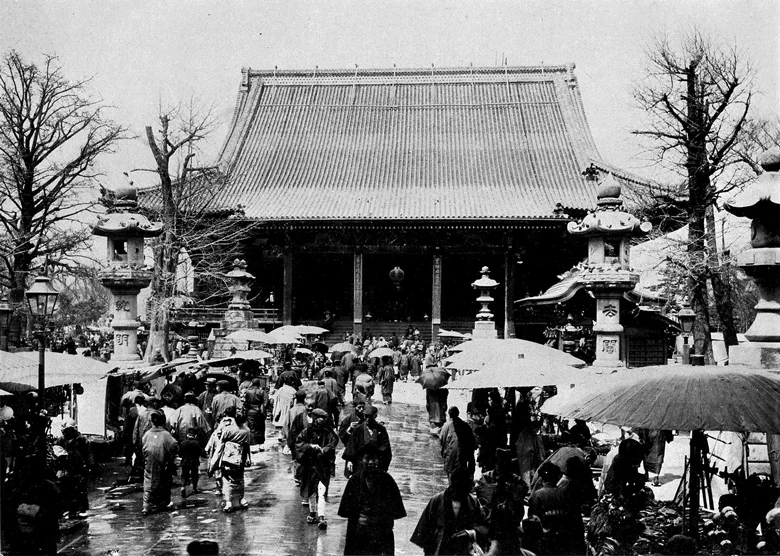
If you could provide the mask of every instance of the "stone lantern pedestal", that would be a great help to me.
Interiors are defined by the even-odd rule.
[[[568,229],[571,234],[587,236],[588,240],[588,259],[581,267],[580,282],[596,298],[596,322],[593,328],[596,338],[596,359],[592,366],[615,367],[624,366],[625,356],[623,342],[624,329],[620,321],[621,302],[625,294],[633,289],[639,281],[639,275],[630,268],[630,239],[634,237],[647,234],[653,226],[647,222],[641,222],[634,216],[624,211],[620,185],[610,173],[599,185],[597,208],[578,223],[570,223]],[[596,175],[590,172],[589,179],[595,181]]]

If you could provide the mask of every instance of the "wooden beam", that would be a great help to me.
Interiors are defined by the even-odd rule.
[[[504,268],[505,272],[504,277],[504,338],[514,338],[516,334],[515,330],[514,315],[514,279],[515,253],[510,250],[506,250],[504,260]]]
[[[432,341],[436,341],[441,325],[442,286],[442,255],[438,253],[433,254],[432,269],[432,296],[431,319],[431,335]]]
[[[292,325],[292,309],[293,273],[293,254],[290,252],[285,252],[283,256],[283,308],[282,321],[284,325]]]
[[[363,252],[353,252],[353,333],[357,335],[362,335],[363,307]]]

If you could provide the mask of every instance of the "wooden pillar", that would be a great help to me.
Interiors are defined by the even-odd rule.
[[[514,308],[514,282],[515,254],[509,249],[505,254],[504,266],[505,270],[504,283],[505,288],[504,295],[504,338],[515,338]]]
[[[431,336],[432,342],[436,340],[441,327],[441,313],[442,291],[442,255],[438,253],[433,254],[432,269],[432,295],[431,318]]]
[[[357,335],[362,335],[363,307],[363,253],[356,251],[353,256],[353,333]]]
[[[293,280],[292,278],[293,262],[292,252],[285,252],[283,256],[283,299],[282,322],[285,325],[292,325],[292,296]]]

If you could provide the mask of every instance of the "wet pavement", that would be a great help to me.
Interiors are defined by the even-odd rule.
[[[213,493],[213,480],[206,477],[201,465],[201,487],[210,490],[188,498],[189,507],[146,517],[141,517],[141,491],[113,493],[98,489],[92,495],[85,529],[63,536],[59,554],[76,555],[105,555],[115,551],[121,555],[157,555],[186,554],[186,545],[195,538],[218,541],[221,555],[320,555],[343,554],[347,520],[336,515],[346,481],[343,475],[342,444],[337,455],[336,476],[331,482],[327,511],[328,527],[324,532],[306,522],[308,507],[302,507],[298,489],[294,484],[290,456],[282,453],[277,433],[270,424],[266,452],[252,454],[253,466],[245,472],[246,498],[250,504],[249,510],[226,514],[220,511],[221,498]],[[393,450],[393,458],[389,471],[399,486],[408,516],[395,523],[396,554],[421,554],[422,550],[408,541],[429,498],[447,486],[439,451],[438,438],[430,436],[422,389],[417,384],[397,384],[396,402],[391,405],[379,405],[379,419],[387,426]],[[179,487],[173,487],[173,501],[180,504]],[[127,468],[120,468],[123,475]]]

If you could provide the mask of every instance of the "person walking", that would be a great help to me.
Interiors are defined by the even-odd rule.
[[[251,443],[254,445],[260,445],[259,450],[264,451],[266,423],[266,404],[267,400],[265,391],[261,386],[261,378],[253,378],[250,385],[245,391],[243,395],[243,407],[247,420],[248,427],[251,433]]]
[[[171,499],[172,473],[178,448],[178,443],[170,433],[164,428],[165,418],[161,412],[154,411],[149,413],[152,426],[143,436],[142,445],[145,466],[144,473],[142,515],[147,515],[170,507]]]
[[[378,379],[380,386],[384,405],[385,404],[391,404],[394,387],[395,377],[395,369],[392,364],[392,359],[389,357],[382,357],[382,365],[379,370],[377,379]]]
[[[404,382],[408,382],[408,378],[411,371],[411,357],[408,352],[408,348],[406,346],[402,346],[400,350],[400,355],[398,367],[399,367],[399,372],[400,380],[403,380]]]
[[[211,430],[213,429],[216,423],[212,410],[212,405],[213,399],[216,395],[216,378],[210,377],[205,380],[205,389],[198,397],[198,406],[204,414]]]
[[[364,412],[364,420],[357,421],[348,437],[342,457],[346,462],[345,476],[349,477],[360,470],[362,449],[369,444],[376,447],[379,459],[380,470],[387,471],[392,460],[392,451],[389,437],[386,427],[377,421],[378,409],[374,406],[366,406]]]
[[[218,393],[213,398],[211,407],[215,422],[219,422],[224,417],[226,409],[230,407],[234,408],[238,413],[238,410],[241,406],[241,400],[234,394],[231,391],[230,383],[226,380],[221,380],[217,382],[217,389]]]
[[[179,445],[179,453],[181,457],[182,481],[181,495],[184,505],[188,496],[187,491],[187,486],[192,484],[192,494],[198,493],[200,457],[203,450],[202,445],[199,439],[199,430],[193,427],[189,427]]]
[[[448,411],[450,419],[441,429],[440,436],[441,455],[444,459],[444,469],[449,478],[456,469],[465,469],[473,477],[475,470],[475,462],[474,453],[477,447],[476,439],[470,426],[459,417],[459,409],[455,406],[451,406]]]
[[[89,508],[88,494],[89,486],[89,478],[94,475],[96,470],[91,448],[87,439],[79,432],[75,420],[66,417],[62,425],[62,433],[63,437],[60,445],[67,451],[69,463],[69,470],[74,488],[75,497],[66,501],[70,518],[81,517],[86,517],[85,513]]]
[[[220,438],[221,444],[221,452],[220,467],[222,478],[223,497],[224,501],[223,512],[230,513],[236,509],[245,509],[249,507],[244,495],[244,471],[246,466],[251,464],[250,449],[251,433],[246,424],[244,416],[237,414],[233,423],[228,424],[223,430]]]
[[[153,410],[147,407],[147,398],[144,396],[138,396],[134,399],[137,411],[137,417],[133,428],[132,439],[135,451],[135,464],[131,470],[128,482],[141,480],[145,468],[142,443],[145,433],[152,428],[151,415]]]
[[[533,421],[528,421],[527,424],[518,430],[515,448],[518,461],[518,469],[520,474],[525,482],[530,485],[533,483],[533,476],[538,467],[542,464],[545,459],[545,452],[541,437],[539,434],[539,422],[535,420]]]
[[[394,521],[403,518],[407,515],[397,484],[390,474],[383,470],[380,461],[382,454],[374,444],[365,444],[360,450],[359,456],[361,462],[360,469],[347,481],[338,511],[338,515],[348,519],[344,551],[344,555],[394,555]]]
[[[173,412],[170,418],[171,432],[179,442],[183,442],[187,437],[189,429],[194,429],[197,437],[204,446],[211,429],[206,417],[197,405],[197,398],[193,392],[187,392],[183,398],[184,404],[175,410]]]
[[[323,530],[327,528],[326,509],[326,494],[329,486],[332,468],[335,462],[335,452],[338,442],[338,438],[334,432],[328,414],[320,409],[313,409],[312,414],[312,424],[301,432],[296,441],[296,453],[301,466],[301,482],[300,489],[301,495],[308,498],[309,513],[306,523],[313,524],[317,522],[319,529]]]
[[[338,401],[336,396],[326,386],[324,380],[319,380],[317,384],[317,388],[314,393],[313,402],[314,408],[319,408],[326,412],[334,422],[338,419]]]
[[[291,454],[293,462],[293,478],[296,485],[300,486],[301,478],[300,476],[301,468],[295,448],[295,443],[301,432],[311,424],[310,414],[314,408],[312,403],[306,403],[306,392],[302,389],[296,393],[296,403],[291,410],[289,417],[290,423],[286,449],[289,454]],[[304,498],[303,505],[308,505],[308,498]]]
[[[450,555],[465,556],[473,554],[472,548],[474,544],[488,544],[488,524],[485,512],[476,497],[471,494],[472,484],[472,477],[466,469],[460,468],[450,475],[448,488],[431,498],[422,513],[410,541],[423,549],[423,553],[427,556]],[[490,542],[490,553],[495,553],[496,549],[494,542]]]
[[[281,428],[281,433],[279,438],[279,442],[284,443],[287,441],[289,428],[289,413],[293,403],[297,389],[288,384],[284,384],[274,393],[273,420],[274,427]]]
[[[669,430],[637,429],[637,433],[640,441],[645,447],[645,454],[643,460],[644,471],[655,476],[652,482],[652,486],[660,486],[660,474],[665,455],[666,444],[672,442],[674,438],[673,432]]]

